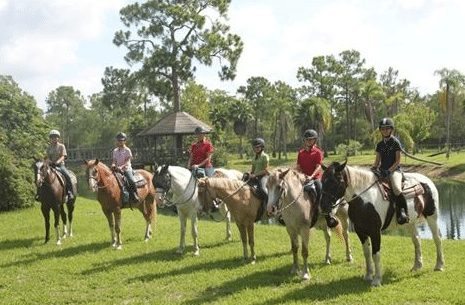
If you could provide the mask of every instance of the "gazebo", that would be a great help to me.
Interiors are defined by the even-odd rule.
[[[174,112],[164,117],[151,126],[138,133],[135,148],[133,151],[135,162],[145,165],[152,165],[156,162],[160,164],[169,164],[184,165],[188,158],[187,152],[187,148],[188,143],[185,136],[194,134],[195,127],[201,126],[210,133],[213,128],[186,112]]]

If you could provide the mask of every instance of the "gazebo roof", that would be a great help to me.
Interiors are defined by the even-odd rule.
[[[208,133],[212,131],[212,128],[203,122],[197,119],[188,113],[184,112],[176,112],[168,115],[156,122],[153,126],[149,127],[137,134],[137,136],[151,136],[174,135],[193,134],[196,127],[200,126],[207,130]]]

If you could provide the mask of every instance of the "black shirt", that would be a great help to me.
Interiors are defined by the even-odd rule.
[[[395,163],[396,159],[396,152],[402,150],[401,145],[399,141],[396,137],[392,136],[390,138],[384,139],[378,143],[376,147],[376,153],[377,151],[380,155],[380,159],[381,161],[380,168],[383,169],[387,170]]]

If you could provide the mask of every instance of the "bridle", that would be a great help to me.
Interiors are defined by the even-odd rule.
[[[165,206],[171,207],[171,206],[175,205],[177,206],[185,204],[191,200],[195,194],[197,187],[197,183],[196,179],[192,173],[186,186],[186,190],[188,188],[192,181],[193,183],[194,181],[194,186],[192,192],[186,199],[181,202],[174,202],[167,198],[166,195],[170,188],[172,179],[171,175],[168,171],[165,175],[169,178],[164,181],[165,187],[157,187],[156,189],[156,193],[162,194],[161,199]],[[165,202],[166,200],[167,204],[163,202]],[[156,180],[155,183],[157,184]]]
[[[88,171],[88,182],[90,186],[91,184],[91,188],[95,190],[107,188],[108,186],[104,184],[103,183],[101,177],[100,179],[100,175],[99,170],[98,170],[96,165],[92,167],[92,169],[89,168]],[[91,179],[92,180],[96,182],[93,184],[90,183]],[[91,174],[91,170],[94,173],[96,174]]]

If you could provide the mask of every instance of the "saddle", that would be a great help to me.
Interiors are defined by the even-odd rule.
[[[415,211],[416,211],[419,218],[422,215],[425,207],[425,203],[424,199],[422,195],[425,193],[425,189],[423,185],[419,182],[412,184],[407,185],[405,177],[402,180],[402,194],[404,195],[405,199],[409,199],[413,198],[414,200]],[[395,202],[394,198],[394,194],[387,178],[379,178],[377,184],[379,189],[383,195],[384,199],[389,201],[391,207],[393,211]]]

